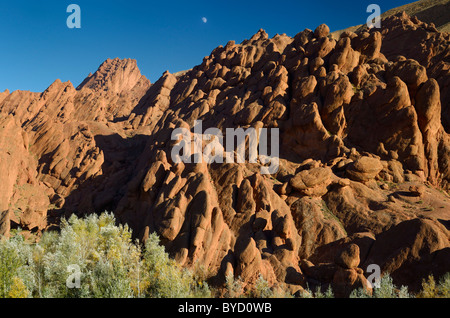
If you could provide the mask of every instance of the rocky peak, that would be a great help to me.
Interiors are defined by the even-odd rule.
[[[0,93],[0,104],[10,93],[10,92],[7,88],[6,90]]]
[[[77,88],[77,90],[89,89],[95,92],[109,92],[119,94],[124,91],[128,91],[132,89],[140,82],[144,81],[149,83],[148,79],[143,76],[137,66],[136,60],[132,59],[121,59],[117,58],[109,59],[103,62],[95,73],[88,76]]]
[[[263,40],[268,39],[268,35],[264,29],[259,29],[258,32],[251,37],[250,41],[257,40]]]

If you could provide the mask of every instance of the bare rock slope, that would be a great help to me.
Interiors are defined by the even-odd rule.
[[[326,25],[300,32],[294,38],[281,34],[271,38],[262,30],[240,44],[232,42],[218,47],[197,66],[176,76],[167,72],[153,85],[141,74],[134,60],[107,60],[77,88],[57,80],[43,93],[17,91],[0,93],[0,233],[8,235],[10,228],[21,227],[29,236],[57,226],[61,217],[113,210],[119,221],[132,227],[135,237],[145,241],[149,233],[157,232],[171,255],[183,266],[196,267],[198,262],[207,270],[211,283],[221,285],[228,273],[238,276],[250,287],[261,274],[269,283],[296,292],[309,285],[332,286],[339,295],[347,295],[355,287],[369,288],[366,267],[376,263],[396,281],[416,289],[429,273],[439,276],[450,270],[450,196],[450,98],[448,94],[450,35],[401,12],[385,20],[382,28],[359,33],[344,32],[337,41],[332,38]],[[280,167],[275,175],[260,174],[260,163],[173,163],[171,132],[178,127],[193,129],[195,120],[202,120],[204,130],[211,128],[263,127],[280,129]]]
[[[442,32],[450,32],[450,23],[448,19],[450,12],[450,0],[420,0],[391,9],[381,14],[381,19],[385,19],[403,12],[412,17],[417,17],[420,21],[431,24],[437,29]],[[356,25],[342,30],[338,30],[331,33],[332,37],[339,39],[340,34],[346,31],[356,32],[357,33],[367,29],[367,25]]]

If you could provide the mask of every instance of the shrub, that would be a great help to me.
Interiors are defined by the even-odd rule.
[[[23,282],[19,277],[15,276],[12,280],[12,283],[9,290],[8,294],[8,298],[28,298],[29,296],[29,291]]]
[[[24,268],[29,250],[24,245],[23,237],[14,237],[9,240],[0,240],[0,297],[2,298],[18,296],[24,296],[28,295],[28,291],[21,278],[20,279],[21,274],[26,274],[27,270]]]
[[[173,260],[169,258],[168,254],[164,251],[164,247],[159,244],[159,237],[154,233],[149,236],[145,246],[144,256],[144,268],[148,275],[149,283],[146,291],[149,297],[160,298],[162,297],[167,298],[204,297],[208,297],[210,293],[208,285],[204,282],[197,283],[194,276],[190,271],[183,269]]]
[[[380,280],[380,287],[378,288],[374,288],[373,291],[373,297],[376,298],[395,298],[396,296],[396,287],[393,283],[393,279],[390,275],[386,274],[386,275],[382,276]]]
[[[0,298],[53,297],[90,297],[94,298],[163,297],[175,298],[186,297],[211,297],[211,291],[206,281],[208,273],[200,264],[196,264],[193,272],[183,268],[169,257],[156,234],[151,234],[144,245],[132,240],[131,230],[125,225],[117,225],[114,216],[108,212],[100,215],[90,215],[84,218],[79,218],[74,215],[67,220],[62,220],[60,232],[45,232],[38,243],[30,244],[17,232],[8,240],[0,239]],[[274,288],[260,275],[253,287],[244,294],[243,281],[229,273],[226,278],[225,297],[244,297],[277,298],[292,297],[290,293],[280,287]],[[405,286],[397,289],[390,275],[386,274],[380,279],[380,288],[374,288],[371,295],[364,289],[354,290],[349,297],[356,298],[404,298],[413,297]],[[450,297],[450,272],[436,282],[432,275],[422,281],[422,290],[415,296],[426,298]],[[329,286],[325,293],[319,289],[313,292],[307,288],[300,293],[300,297],[323,298],[333,298],[333,290]],[[80,283],[76,288],[67,283]]]
[[[373,292],[372,295],[368,294],[367,290],[363,288],[357,289],[352,291],[349,298],[408,298],[410,297],[407,286],[403,286],[399,289],[393,282],[393,278],[388,274],[386,274],[381,277],[380,282],[380,286],[373,288]]]
[[[255,284],[253,289],[250,294],[250,297],[255,298],[271,298],[275,295],[274,294],[270,287],[268,282],[264,279],[262,275],[259,275],[259,276]]]
[[[434,277],[430,274],[427,279],[423,279],[422,284],[422,289],[418,296],[418,297],[423,298],[450,298],[450,273],[448,273],[440,279],[439,284],[436,284]]]
[[[332,290],[331,286],[328,286],[328,287],[324,293],[323,293],[318,287],[316,293],[314,294],[315,296],[315,298],[334,298],[334,294]]]
[[[206,283],[178,265],[165,251],[156,234],[151,234],[143,250],[140,243],[132,241],[132,234],[128,226],[116,225],[114,216],[108,212],[100,215],[90,215],[84,218],[79,218],[73,215],[67,220],[62,220],[60,233],[54,232],[45,232],[37,244],[27,244],[19,234],[8,240],[0,240],[0,297],[49,297],[53,298],[68,297],[118,298],[139,297],[210,297],[210,290]],[[69,283],[75,283],[75,287]]]
[[[231,272],[228,272],[226,276],[226,281],[225,286],[226,288],[225,297],[230,298],[235,298],[243,296],[244,291],[243,284],[243,283],[240,277],[239,276],[236,280],[234,276]]]

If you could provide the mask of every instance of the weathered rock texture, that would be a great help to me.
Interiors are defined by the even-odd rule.
[[[135,237],[145,241],[149,233],[157,232],[171,255],[183,266],[196,266],[198,261],[206,268],[212,284],[221,284],[228,273],[240,276],[249,287],[261,274],[271,283],[296,292],[309,285],[333,286],[338,295],[347,295],[355,287],[371,288],[365,277],[368,264],[377,264],[397,281],[417,289],[422,278],[431,273],[438,275],[450,270],[449,242],[450,200],[450,154],[449,35],[404,14],[384,20],[383,28],[359,33],[344,32],[338,40],[330,38],[327,25],[320,25],[315,31],[305,30],[293,37],[278,35],[271,38],[262,30],[240,44],[232,42],[217,48],[192,70],[175,75],[166,72],[154,85],[141,75],[134,60],[107,60],[77,88],[57,80],[43,93],[17,91],[0,93],[0,233],[7,235],[11,227],[21,227],[25,233],[33,234],[57,226],[60,219],[69,215],[113,211],[119,221],[132,227]],[[280,168],[273,176],[260,174],[260,163],[174,163],[171,157],[173,129],[180,127],[192,129],[196,120],[203,120],[203,129],[249,127],[280,128]]]

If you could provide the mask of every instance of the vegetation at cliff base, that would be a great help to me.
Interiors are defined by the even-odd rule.
[[[182,267],[169,257],[156,234],[151,234],[144,245],[132,240],[131,230],[125,225],[117,225],[114,215],[106,212],[99,215],[93,214],[83,218],[73,215],[67,220],[63,220],[60,231],[45,231],[37,243],[27,243],[22,235],[15,233],[10,239],[0,238],[0,298],[165,298],[214,297],[220,294],[217,290],[208,286],[204,270],[193,272]],[[413,297],[430,298],[450,297],[450,273],[436,282],[432,275],[422,282],[422,290],[413,296],[406,287],[397,288],[389,275],[383,275],[379,288],[375,288],[369,295],[365,289],[355,290],[351,293],[350,298],[409,298]],[[243,282],[229,273],[226,278],[223,296],[234,298],[248,297],[255,298],[293,298],[290,292],[271,287],[261,275],[258,279],[252,289],[244,290]],[[324,293],[319,290],[313,292],[307,288],[298,296],[304,298],[331,298],[335,297],[330,287]]]
[[[133,242],[131,232],[127,226],[117,225],[112,214],[104,213],[100,215],[91,214],[85,218],[79,218],[74,215],[62,222],[60,232],[45,232],[37,244],[26,243],[21,235],[15,235],[8,240],[4,239],[0,241],[0,297],[5,298],[47,297],[56,298],[66,297],[115,298],[144,297],[210,297],[210,291],[206,282],[200,281],[189,271],[180,267],[165,251],[156,234],[151,234],[143,249],[138,242]]]

